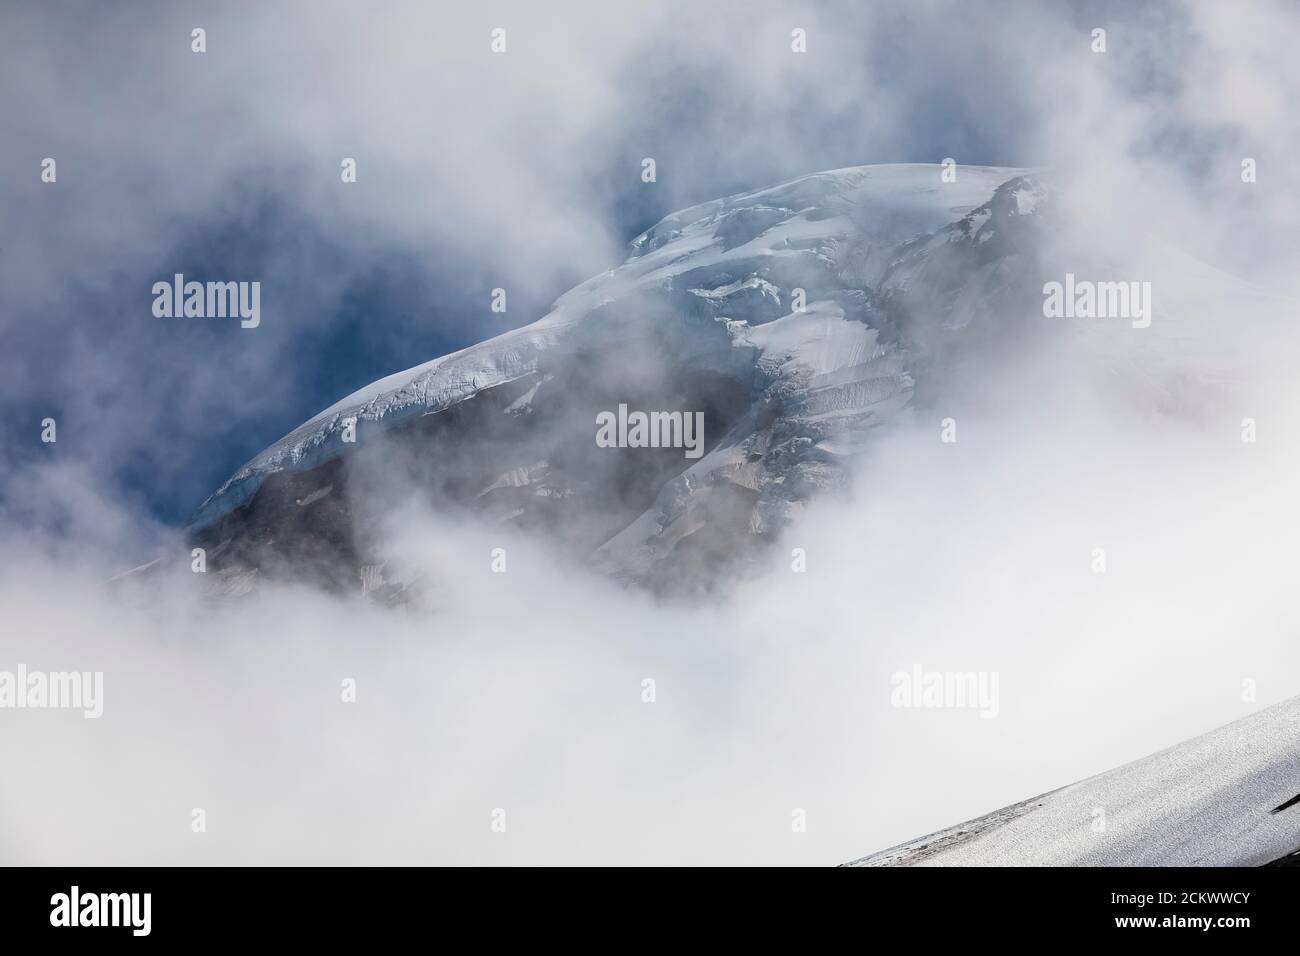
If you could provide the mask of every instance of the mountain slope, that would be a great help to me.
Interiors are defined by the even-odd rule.
[[[854,861],[849,866],[1012,865],[1056,866],[1219,865],[1264,865],[1277,862],[1300,850],[1300,804],[1290,802],[1300,793],[1300,698],[1295,698],[1211,732],[1106,773]]]

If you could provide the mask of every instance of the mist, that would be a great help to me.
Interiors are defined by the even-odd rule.
[[[1295,450],[1282,440],[1244,444],[1227,414],[1171,427],[1072,386],[1039,392],[1035,406],[994,398],[974,416],[960,415],[956,443],[939,442],[939,422],[917,416],[883,438],[850,497],[818,503],[772,548],[770,569],[706,603],[663,601],[615,584],[554,554],[550,544],[407,509],[395,515],[386,547],[394,566],[437,582],[417,604],[397,608],[270,584],[241,602],[206,602],[179,547],[173,573],[146,586],[105,587],[85,566],[4,555],[5,660],[47,670],[104,671],[104,716],[89,722],[76,712],[9,712],[6,722],[3,839],[6,863],[834,863],[1134,759],[1294,694],[1297,655],[1290,632],[1297,608],[1286,559],[1299,512],[1289,485]],[[995,720],[969,710],[906,710],[892,706],[890,676],[913,668],[998,673],[1001,698]],[[791,571],[792,548],[806,553],[806,572]],[[206,832],[191,831],[193,809],[205,810]],[[794,811],[806,812],[807,832],[791,832]],[[490,570],[496,548],[506,553],[505,574]],[[491,830],[495,810],[505,810],[506,832]],[[1273,418],[1268,430],[1282,433],[1297,422]],[[1094,570],[1095,547],[1105,548],[1105,573]]]
[[[635,12],[584,4],[388,14],[289,5],[263,10],[103,12],[58,34],[47,10],[16,13],[4,73],[33,92],[6,110],[7,233],[0,256],[4,428],[0,491],[0,667],[104,672],[103,712],[6,710],[0,724],[0,862],[7,864],[835,864],[1103,771],[1300,693],[1290,552],[1297,528],[1296,260],[1300,202],[1284,166],[1300,149],[1292,114],[1300,24],[1285,5],[1202,3],[1126,11],[1117,5],[1011,4],[999,16],[946,3],[821,6],[663,4]],[[818,499],[767,548],[761,568],[726,578],[704,598],[663,598],[609,579],[556,536],[514,534],[420,504],[395,465],[380,550],[399,577],[428,583],[403,607],[267,580],[239,600],[213,601],[192,569],[181,518],[244,460],[357,385],[537,318],[566,287],[621,262],[629,238],[672,209],[827,167],[941,159],[1041,168],[1061,227],[1043,262],[1100,278],[1151,280],[1152,327],[1014,316],[1026,328],[881,430],[846,493]],[[150,283],[195,260],[268,288],[261,327],[213,336],[149,319]],[[914,669],[998,674],[998,712],[894,707],[891,676]],[[60,193],[53,209],[39,190],[37,162],[60,156]],[[337,191],[339,158],[359,155],[359,195]],[[204,19],[212,49],[197,74],[186,37]],[[643,155],[665,172],[650,195],[635,178]],[[493,62],[487,31],[505,23],[512,52]],[[341,370],[334,334],[368,343]],[[792,24],[810,31],[806,62],[788,54]],[[37,447],[42,415],[60,418],[60,442]],[[116,576],[157,556],[161,569],[145,582]],[[493,318],[487,291],[508,287],[512,310]],[[1089,50],[1093,27],[1107,27],[1108,53]]]

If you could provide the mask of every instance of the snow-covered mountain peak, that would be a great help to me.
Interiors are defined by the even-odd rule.
[[[331,497],[309,497],[322,486],[347,488],[332,463],[364,457],[366,447],[383,440],[442,443],[429,456],[477,455],[484,474],[458,475],[457,489],[482,481],[467,497],[499,519],[527,525],[567,500],[598,514],[587,542],[610,568],[641,579],[726,526],[725,537],[762,535],[782,525],[816,491],[844,482],[848,457],[911,400],[918,356],[936,330],[964,328],[982,312],[995,312],[1008,286],[1005,260],[1019,251],[1004,240],[1031,216],[1046,191],[1016,168],[960,167],[953,183],[933,164],[841,168],[693,206],[668,216],[633,240],[628,260],[568,291],[535,323],[374,382],[324,410],[254,457],[199,508],[192,525],[200,535],[221,541],[245,538],[249,528],[290,520],[311,534],[303,506],[272,505],[291,487],[294,503],[309,498],[318,511]],[[707,410],[707,454],[694,463],[664,460],[636,481],[592,453],[591,415],[639,389],[643,400]],[[520,484],[496,480],[525,466],[532,491],[521,502]],[[521,458],[499,453],[495,432],[508,432]],[[344,514],[355,512],[352,493],[334,492]]]

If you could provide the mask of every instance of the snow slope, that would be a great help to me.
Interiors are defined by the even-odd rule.
[[[1279,810],[1300,792],[1300,698],[1295,698],[1211,732],[1106,773],[854,861],[849,866],[957,866],[1032,865],[1036,866],[1235,865],[1255,866],[1270,863],[1300,849],[1300,802]],[[1104,811],[1105,829],[1095,830],[1096,810]]]

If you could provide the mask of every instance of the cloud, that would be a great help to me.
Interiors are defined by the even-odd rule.
[[[1016,6],[1008,17],[930,4],[658,4],[633,12],[587,3],[467,7],[391,4],[382,16],[349,5],[283,4],[256,8],[163,4],[97,10],[73,20],[37,7],[12,15],[1,71],[25,96],[5,105],[6,232],[13,238],[0,247],[0,301],[9,356],[0,384],[8,458],[29,453],[32,419],[56,413],[91,466],[125,487],[142,487],[154,513],[175,522],[242,461],[355,386],[534,318],[566,287],[619,261],[628,238],[671,209],[819,169],[868,162],[921,161],[1052,167],[1061,182],[1077,184],[1079,222],[1116,242],[1156,229],[1203,257],[1295,292],[1289,261],[1299,214],[1281,171],[1292,149],[1277,94],[1295,67],[1260,36],[1285,37],[1296,29],[1282,4],[1257,4],[1248,18],[1227,18],[1212,4],[1144,8]],[[252,334],[207,323],[159,322],[148,313],[151,283],[185,269],[204,277],[262,281],[268,322]],[[494,287],[510,290],[511,311],[497,316],[486,306]],[[1242,154],[1262,162],[1258,184],[1239,182]],[[59,160],[58,184],[39,182],[42,157]],[[358,183],[340,183],[341,158],[358,159]],[[1093,25],[1109,29],[1107,53],[1090,52]],[[658,160],[658,183],[639,182],[643,157]],[[507,29],[507,54],[490,52],[492,28]],[[190,31],[207,30],[208,53],[191,53]],[[791,52],[790,32],[807,30],[808,53]]]
[[[598,862],[833,863],[1111,767],[1293,694],[1295,605],[1281,529],[1300,520],[1288,483],[1296,452],[1281,439],[1243,445],[1232,421],[1176,428],[1105,404],[1070,382],[1029,408],[998,403],[959,417],[959,441],[940,443],[937,423],[919,417],[885,436],[851,498],[820,502],[772,553],[770,570],[707,604],[662,603],[604,581],[553,553],[551,545],[417,511],[403,511],[385,548],[394,563],[433,582],[421,604],[393,609],[271,584],[243,602],[204,603],[178,541],[166,552],[167,574],[105,590],[92,571],[21,549],[3,555],[4,665],[104,672],[104,715],[7,711],[6,760],[34,771],[4,775],[0,788],[8,862]],[[1000,674],[999,716],[982,720],[976,710],[891,708],[891,674],[914,667]],[[507,573],[491,572],[491,548],[507,550]],[[790,548],[805,549],[807,572],[790,571]],[[207,811],[207,833],[190,831],[193,808]],[[1258,704],[1242,702],[1245,679],[1258,682]],[[808,832],[791,832],[792,812],[806,811]],[[494,809],[506,810],[507,832],[491,832]],[[356,681],[357,702],[342,702],[343,680]],[[1095,547],[1106,549],[1106,573],[1094,573]],[[642,701],[645,679],[655,681],[655,702]]]
[[[0,72],[27,96],[5,106],[6,234],[0,248],[6,458],[0,477],[0,664],[105,671],[105,716],[5,711],[7,774],[0,774],[0,850],[7,862],[837,862],[1129,760],[1244,713],[1241,680],[1259,681],[1259,706],[1295,693],[1286,531],[1295,528],[1292,357],[1286,300],[1208,272],[1180,249],[1294,296],[1296,202],[1283,166],[1298,148],[1284,90],[1295,87],[1296,24],[1284,5],[1052,8],[1026,3],[1007,16],[949,3],[783,6],[681,3],[634,10],[591,4],[473,8],[320,6],[99,8],[70,22],[45,7],[12,13]],[[1143,345],[1121,331],[1067,335],[1059,351],[1019,349],[975,387],[943,394],[960,425],[957,445],[938,443],[937,404],[882,437],[849,501],[822,501],[774,549],[772,569],[706,605],[665,604],[609,584],[551,554],[553,541],[510,540],[508,574],[488,569],[497,532],[416,511],[386,543],[394,557],[438,583],[427,604],[395,610],[270,584],[248,601],[209,606],[194,589],[186,547],[155,520],[157,494],[200,500],[230,467],[333,400],[320,377],[376,377],[492,331],[487,290],[511,289],[510,325],[535,317],[564,286],[618,262],[627,237],[669,209],[825,167],[873,161],[957,161],[1048,166],[1068,227],[1057,254],[1158,277],[1157,304],[1178,301],[1179,326],[1154,325]],[[262,279],[266,317],[254,334],[161,324],[149,316],[149,285],[181,266],[239,273],[203,278]],[[1000,716],[890,708],[890,673],[913,666],[1000,672]],[[100,582],[158,549],[173,567],[145,591]],[[60,444],[36,449],[38,410],[60,415]],[[649,193],[636,178],[644,155],[659,159],[660,181]],[[36,179],[43,156],[59,158],[57,188]],[[358,158],[356,188],[338,182],[341,157]],[[490,54],[489,30],[507,27],[509,54]],[[792,27],[809,29],[809,53],[789,52]],[[189,30],[207,28],[209,53],[189,52]],[[1260,421],[1259,443],[1240,441],[1242,417]],[[1242,157],[1260,160],[1259,182],[1240,181]],[[1109,30],[1105,55],[1088,48],[1094,24]],[[789,548],[806,549],[808,573],[789,571]],[[208,833],[190,831],[192,808],[208,810]],[[807,810],[808,833],[791,833],[792,810]],[[344,678],[357,680],[357,703],[339,700]],[[496,807],[507,810],[507,833],[489,829]],[[1089,567],[1097,547],[1109,558],[1105,575]]]

